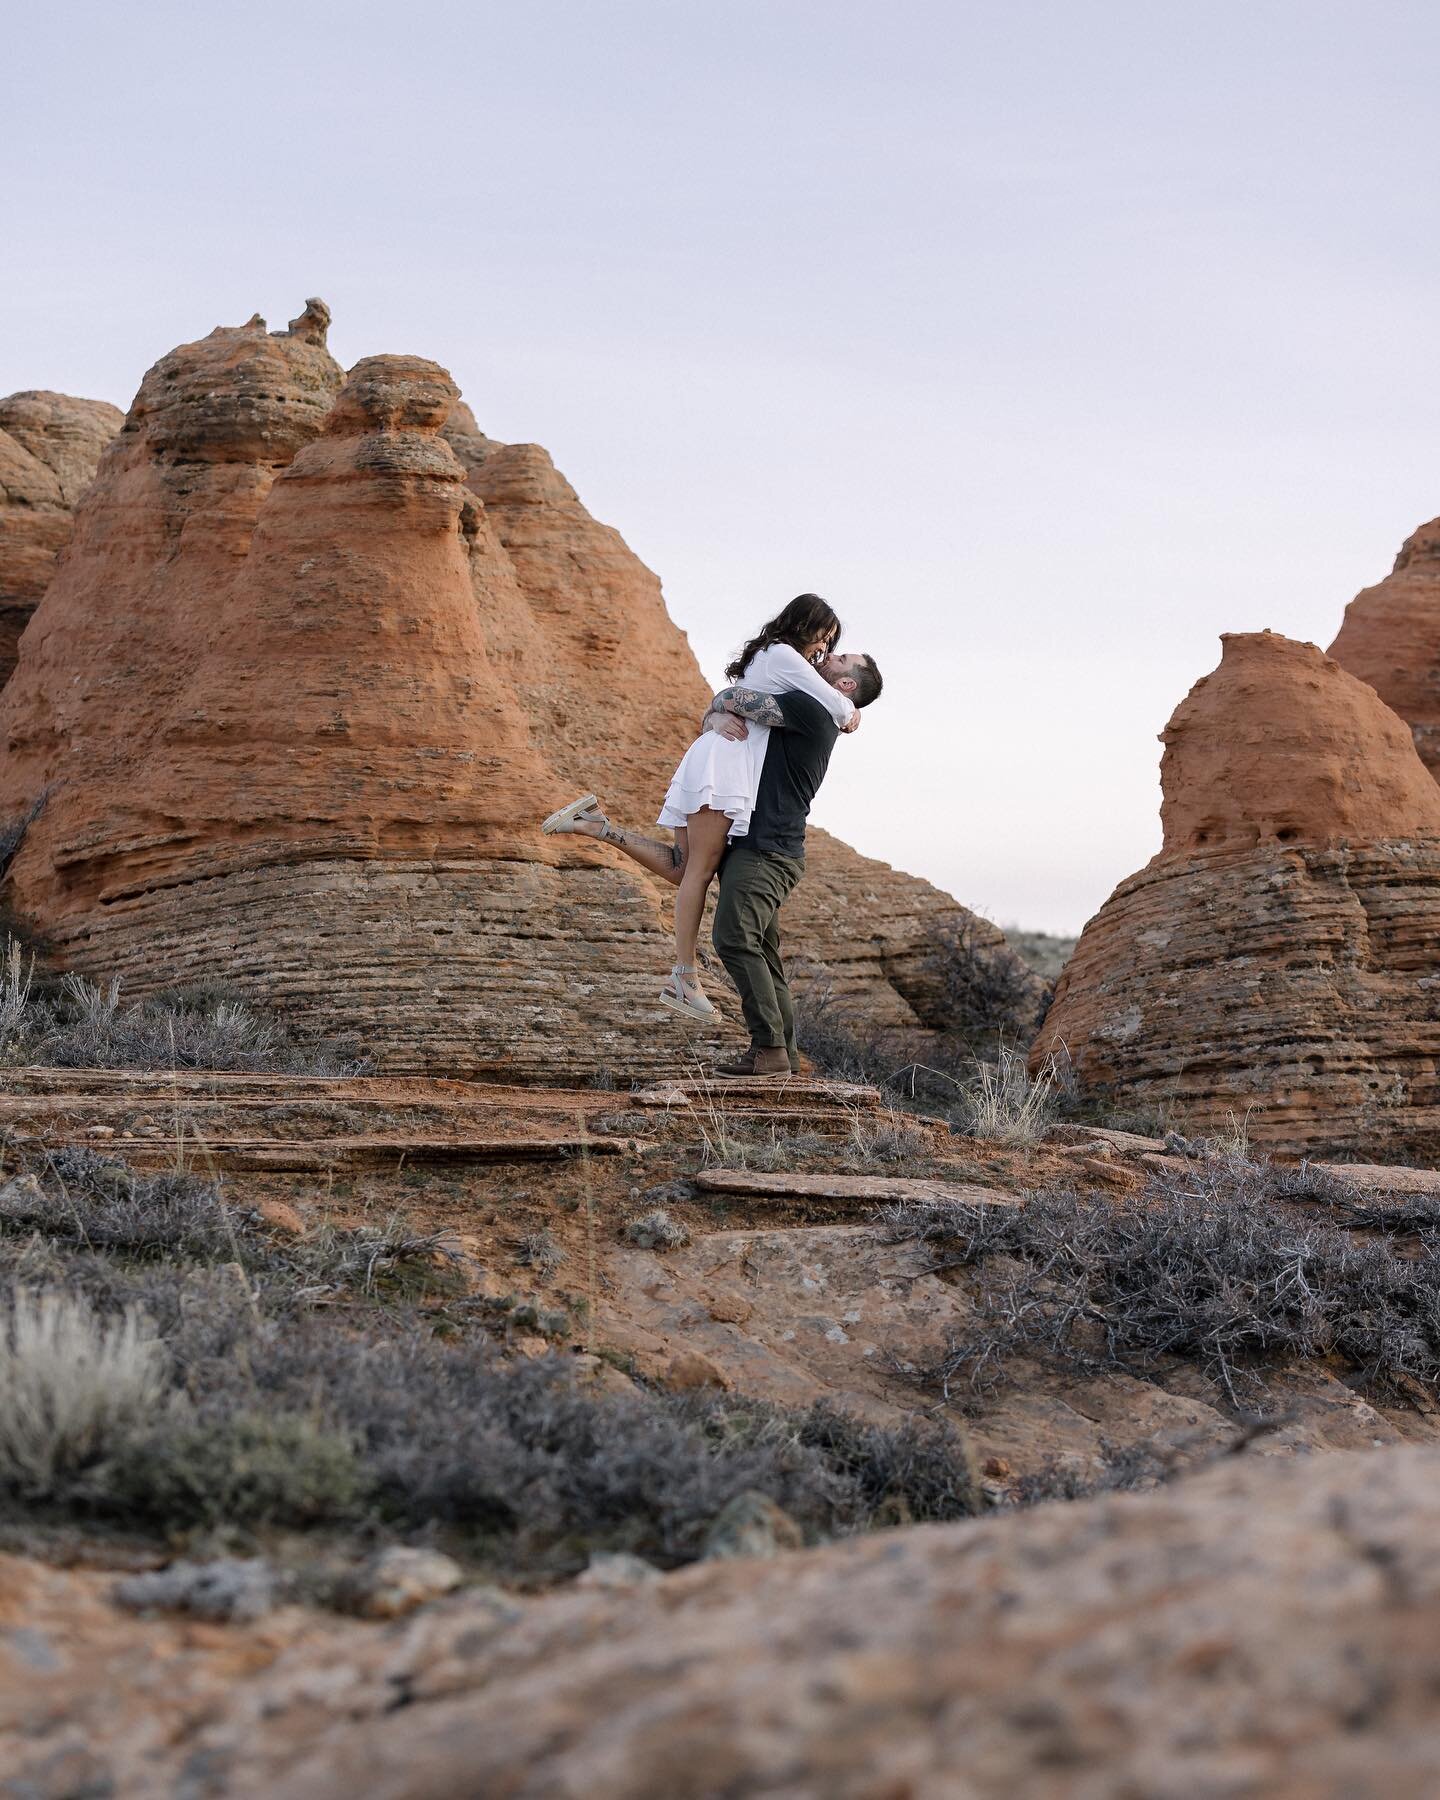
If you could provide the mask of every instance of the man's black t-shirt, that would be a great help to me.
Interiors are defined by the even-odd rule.
[[[787,726],[772,728],[748,835],[737,841],[750,848],[803,861],[806,823],[810,807],[825,775],[839,731],[826,707],[806,694],[792,691],[775,697],[785,716]]]

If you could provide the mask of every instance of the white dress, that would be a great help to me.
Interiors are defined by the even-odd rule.
[[[728,739],[716,731],[703,731],[684,755],[673,776],[657,823],[672,829],[686,826],[690,814],[707,807],[727,814],[733,822],[727,837],[733,840],[747,834],[771,728],[751,720],[745,740]],[[838,727],[848,724],[854,713],[854,703],[836,691],[798,651],[787,645],[775,645],[755,653],[740,679],[741,684],[774,697],[787,692],[803,692],[825,706]]]

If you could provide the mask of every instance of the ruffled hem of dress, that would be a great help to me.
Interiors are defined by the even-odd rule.
[[[690,814],[707,808],[724,812],[732,821],[730,836],[742,835],[747,832],[753,808],[753,797],[749,795],[720,795],[708,787],[696,788],[673,785],[667,794],[657,824],[672,829],[686,827]]]

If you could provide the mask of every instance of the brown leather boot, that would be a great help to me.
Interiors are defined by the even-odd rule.
[[[753,1046],[739,1055],[731,1062],[715,1064],[712,1072],[717,1075],[736,1077],[746,1077],[754,1074],[754,1060],[756,1052]]]
[[[758,1048],[754,1051],[752,1073],[756,1078],[789,1078],[792,1073],[788,1053],[783,1046],[775,1048]]]

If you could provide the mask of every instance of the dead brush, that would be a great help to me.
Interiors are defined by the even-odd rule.
[[[50,790],[47,786],[23,812],[0,824],[0,879],[5,875],[21,848],[30,826],[40,815],[48,802]]]
[[[141,1174],[116,1157],[107,1157],[80,1145],[62,1145],[44,1152],[35,1172],[17,1174],[0,1188],[0,1234],[40,1231],[52,1240],[149,1259],[180,1255],[199,1260],[251,1262],[264,1253],[253,1213],[247,1207],[227,1207],[216,1184],[180,1172]]]
[[[311,1298],[328,1291],[391,1298],[418,1298],[433,1292],[458,1291],[464,1284],[457,1279],[464,1257],[447,1232],[416,1233],[399,1214],[393,1214],[380,1225],[351,1228],[324,1226],[289,1253],[297,1268],[307,1279]]]
[[[551,1279],[567,1260],[567,1252],[547,1227],[524,1234],[515,1247],[515,1261],[522,1266],[532,1268],[543,1279]]]
[[[23,1060],[23,1048],[27,1040],[26,1021],[29,1016],[30,996],[34,978],[34,957],[32,952],[27,963],[22,945],[13,936],[6,939],[3,955],[0,959],[0,1060],[10,1064]]]
[[[851,1113],[850,1136],[843,1150],[856,1167],[928,1166],[934,1159],[934,1142],[931,1131],[912,1116],[892,1107],[877,1115],[866,1115],[857,1110]]]
[[[716,1159],[726,1166],[766,1173],[800,1169],[822,1158],[834,1159],[836,1144],[823,1134],[812,1130],[785,1130],[773,1124],[768,1130],[726,1137],[715,1144]]]
[[[1219,1385],[1233,1405],[1265,1396],[1264,1370],[1295,1359],[1334,1356],[1350,1366],[1361,1381],[1402,1392],[1410,1381],[1440,1392],[1440,1253],[1425,1245],[1418,1257],[1398,1257],[1386,1243],[1358,1240],[1340,1225],[1296,1218],[1292,1203],[1317,1198],[1317,1173],[1282,1170],[1232,1155],[1194,1159],[1180,1169],[1154,1174],[1144,1193],[1103,1200],[1062,1189],[1030,1193],[1021,1207],[997,1208],[954,1202],[890,1208],[880,1218],[891,1238],[921,1241],[932,1249],[935,1268],[973,1270],[975,1322],[951,1339],[921,1377],[955,1399],[978,1399],[1006,1380],[1016,1359],[1045,1359],[1088,1373],[1116,1368],[1143,1375],[1176,1362],[1194,1362]]]
[[[506,1355],[520,1335],[574,1330],[572,1321],[524,1299],[433,1304],[435,1294],[392,1282],[391,1258],[425,1260],[448,1246],[393,1219],[383,1226],[282,1241],[244,1270],[176,1246],[164,1257],[97,1245],[60,1219],[34,1216],[20,1230],[0,1230],[0,1328],[42,1374],[35,1395],[45,1416],[75,1421],[32,1448],[15,1370],[0,1357],[0,1439],[21,1418],[21,1448],[0,1473],[6,1516],[28,1527],[95,1521],[148,1534],[157,1546],[185,1533],[218,1532],[243,1545],[255,1531],[302,1531],[329,1551],[337,1531],[387,1543],[434,1532],[502,1579],[550,1579],[578,1572],[594,1552],[625,1550],[668,1568],[701,1555],[715,1518],[740,1494],[765,1493],[815,1542],[882,1524],[965,1516],[981,1505],[963,1438],[942,1428],[881,1426],[828,1412],[771,1406],[732,1393],[596,1388],[563,1356]],[[54,1311],[82,1321],[81,1350],[53,1380],[52,1330],[9,1330],[18,1294],[58,1294]],[[114,1365],[127,1318],[141,1319],[156,1362],[133,1382],[92,1382],[93,1350]]]

